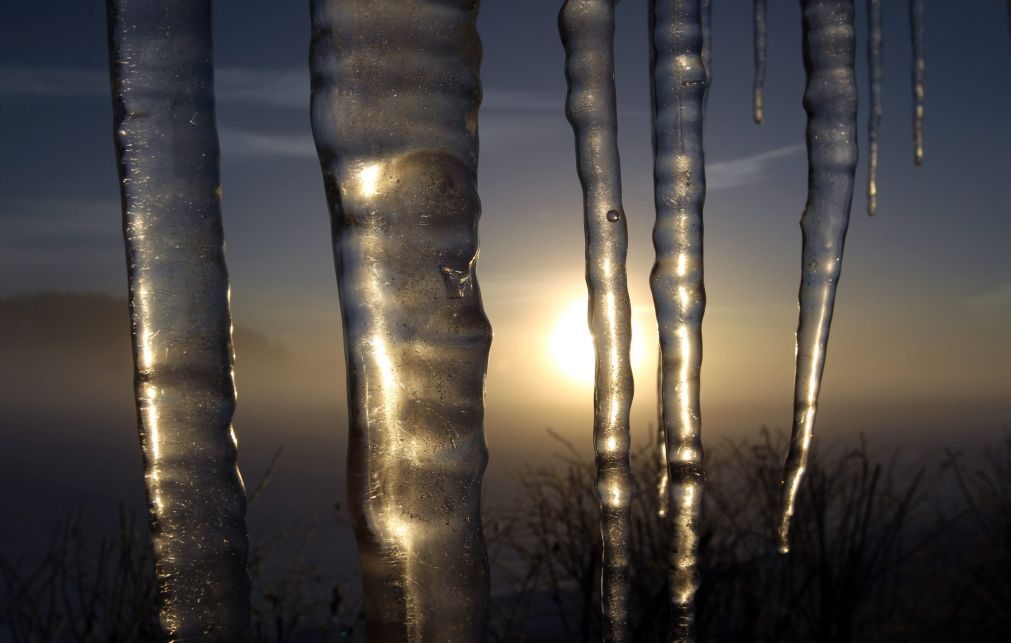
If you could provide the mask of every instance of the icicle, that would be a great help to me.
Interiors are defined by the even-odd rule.
[[[576,138],[577,169],[583,191],[586,244],[586,279],[589,296],[589,322],[595,345],[594,436],[596,459],[596,485],[600,508],[600,524],[602,539],[601,597],[603,641],[622,641],[628,639],[628,591],[629,541],[632,481],[629,460],[629,414],[634,389],[630,362],[631,310],[626,276],[627,228],[621,200],[621,178],[617,139],[617,122],[614,77],[614,0],[566,0],[559,15],[559,28],[566,55],[565,69],[568,86],[566,113]]]
[[[764,114],[764,83],[766,71],[766,0],[753,0],[754,44],[754,80],[753,91],[754,119],[756,124],[762,123]]]
[[[658,401],[658,422],[656,434],[656,442],[658,471],[657,494],[658,500],[657,511],[658,517],[665,518],[668,514],[669,490],[669,480],[666,443],[666,434],[664,430],[662,404],[662,393],[661,389],[662,375],[659,371],[657,375]],[[658,363],[658,372],[662,366],[662,357]]]
[[[674,640],[692,640],[694,633],[694,597],[698,584],[697,559],[702,488],[704,483],[699,387],[702,353],[701,324],[705,306],[702,254],[702,212],[705,195],[704,155],[702,146],[705,75],[701,56],[702,40],[700,0],[651,0],[650,25],[652,38],[651,61],[656,222],[653,235],[657,258],[651,276],[651,288],[657,313],[662,359],[662,409],[670,487],[668,519],[672,533],[670,589]]]
[[[924,8],[922,0],[909,0],[909,11],[912,45],[913,67],[912,74],[914,110],[914,161],[916,165],[922,165],[924,158],[923,133],[924,101],[925,83],[924,85],[925,63],[923,50],[924,44]]]
[[[879,136],[882,113],[881,102],[882,80],[882,21],[880,0],[867,0],[868,20],[868,60],[870,83],[870,110],[868,122],[869,159],[868,170],[868,193],[867,206],[869,215],[874,216],[877,210],[877,183]]]
[[[857,98],[854,68],[854,0],[802,0],[804,56],[807,81],[803,104],[808,115],[807,142],[809,165],[808,196],[801,222],[803,236],[802,279],[799,294],[800,316],[797,334],[797,356],[794,413],[791,442],[785,470],[783,508],[779,529],[779,551],[788,552],[790,518],[794,514],[797,491],[807,463],[814,425],[818,399],[852,199],[857,153],[855,133]]]
[[[701,53],[703,68],[704,66],[706,84],[705,88],[704,107],[707,105],[712,78],[712,31],[711,27],[712,23],[712,0],[702,0],[701,7],[702,49]]]
[[[331,214],[348,375],[349,407],[349,497],[361,557],[368,634],[371,641],[468,641],[485,639],[489,589],[488,566],[480,520],[481,481],[488,457],[483,429],[483,396],[491,330],[483,309],[475,271],[480,203],[476,186],[481,45],[476,28],[478,0],[311,0],[311,120]]]
[[[246,570],[248,540],[245,525],[246,498],[236,463],[236,439],[231,425],[235,404],[228,277],[224,257],[212,65],[210,0],[165,3],[154,0],[111,0],[108,4],[110,55],[114,118],[127,255],[138,417],[160,598],[160,622],[171,640],[245,640],[249,622],[249,580]]]

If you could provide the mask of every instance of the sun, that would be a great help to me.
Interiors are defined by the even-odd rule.
[[[560,312],[548,341],[551,360],[555,367],[570,380],[583,385],[592,385],[594,377],[594,354],[592,337],[588,327],[587,310],[587,302],[584,297],[570,301]],[[636,369],[643,355],[642,334],[633,314],[631,354],[632,368]]]

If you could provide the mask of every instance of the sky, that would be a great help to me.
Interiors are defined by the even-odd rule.
[[[1011,156],[1011,52],[1004,4],[983,0],[956,3],[926,0],[926,163],[914,168],[908,20],[902,2],[883,3],[885,76],[878,217],[865,216],[866,33],[863,3],[857,3],[861,163],[825,375],[818,429],[820,436],[867,436],[882,443],[964,444],[1011,427],[1011,223]],[[236,340],[240,452],[257,472],[280,443],[287,447],[292,466],[313,479],[342,479],[345,401],[340,325],[327,210],[308,120],[308,9],[305,2],[246,0],[216,3],[214,18],[216,80],[225,226],[234,322],[288,355],[285,369]],[[563,56],[555,22],[559,3],[542,0],[484,0],[478,24],[484,46],[479,184],[483,207],[478,275],[495,336],[489,367],[486,422],[493,484],[507,478],[511,469],[557,448],[544,429],[551,426],[586,452],[591,446],[592,389],[568,376],[552,356],[561,318],[584,298],[582,211],[571,130],[564,117]],[[750,2],[714,2],[713,77],[706,124],[705,274],[708,303],[704,324],[703,419],[706,444],[753,434],[760,426],[789,427],[801,248],[798,221],[807,194],[799,3],[770,2],[765,122],[757,127],[751,116],[752,42]],[[126,280],[114,149],[103,2],[3,3],[0,15],[0,298],[43,292],[99,293],[123,299]],[[648,443],[655,414],[655,328],[647,278],[654,258],[646,1],[626,0],[617,6],[616,71],[625,208],[630,232],[629,275],[639,354],[632,422],[635,444]],[[101,414],[80,380],[64,376],[57,396],[46,383],[53,370],[87,374],[63,354],[6,375],[0,396],[5,438],[41,458],[85,448],[138,468],[128,368],[104,372]],[[9,486],[36,475],[24,465],[6,476]],[[62,330],[73,340],[82,321],[71,314]],[[129,358],[125,307],[119,349]],[[81,431],[92,415],[104,428]]]

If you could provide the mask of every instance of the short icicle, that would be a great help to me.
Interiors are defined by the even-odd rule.
[[[614,0],[566,0],[559,15],[559,28],[566,55],[565,69],[568,88],[565,111],[575,133],[577,168],[583,194],[589,322],[596,356],[594,399],[594,442],[596,458],[596,489],[599,502],[602,543],[601,589],[602,637],[605,642],[628,640],[629,542],[632,482],[629,460],[629,416],[633,392],[633,378],[630,360],[631,309],[626,276],[627,226],[621,199],[621,180],[617,138],[617,120],[614,78]]]
[[[913,124],[914,146],[914,161],[916,165],[922,165],[924,158],[923,130],[925,86],[924,29],[924,9],[923,0],[909,0],[909,13],[913,64],[912,69],[912,77],[914,116]]]
[[[784,553],[788,552],[790,519],[794,513],[798,489],[808,461],[837,287],[840,275],[844,245],[851,207],[857,157],[856,129],[857,99],[854,66],[854,0],[802,0],[804,61],[807,79],[803,102],[808,119],[806,136],[809,162],[807,202],[800,222],[803,234],[802,277],[799,293],[800,314],[797,335],[797,356],[793,426],[783,485],[783,506],[778,530],[779,550]]]
[[[754,73],[753,98],[754,120],[756,124],[762,123],[764,116],[764,84],[766,72],[767,26],[767,9],[765,0],[753,0],[754,55]]]
[[[872,216],[877,213],[877,183],[880,129],[882,116],[881,96],[882,88],[882,45],[883,41],[881,7],[881,0],[867,0],[868,28],[868,47],[867,51],[870,93],[870,108],[868,120],[868,183],[867,202],[868,214]]]
[[[311,121],[329,206],[344,335],[349,409],[348,492],[363,574],[366,625],[369,641],[481,641],[486,640],[489,592],[488,562],[481,527],[480,498],[487,453],[483,427],[485,380],[491,336],[476,277],[480,205],[477,182],[481,44],[476,27],[478,0],[311,0]]]
[[[210,0],[166,3],[154,0],[113,0],[107,2],[115,141],[118,158],[127,262],[138,418],[160,602],[160,622],[170,641],[239,641],[248,640],[250,583],[247,571],[246,496],[237,466],[237,447],[232,425],[235,402],[228,276],[224,256],[213,79]]]
[[[703,43],[699,0],[651,0],[650,9],[654,169],[654,193],[656,216],[653,238],[657,257],[650,279],[659,330],[662,368],[661,389],[662,426],[665,434],[669,481],[668,520],[671,535],[670,590],[673,641],[691,641],[694,637],[694,598],[698,585],[697,553],[699,544],[701,503],[704,481],[699,382],[702,358],[701,325],[705,307],[702,248],[705,183],[703,144],[703,105],[706,77],[701,55]]]

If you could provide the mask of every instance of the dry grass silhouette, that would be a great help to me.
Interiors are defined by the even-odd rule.
[[[701,552],[702,585],[697,599],[700,641],[1004,641],[1011,627],[1011,434],[988,451],[978,467],[950,451],[935,466],[909,467],[897,456],[879,460],[863,442],[817,450],[803,491],[793,534],[793,552],[785,557],[775,552],[775,518],[779,503],[783,438],[764,430],[757,441],[725,442],[707,451],[708,481]],[[489,638],[498,641],[598,641],[599,540],[592,464],[559,438],[560,453],[554,466],[526,468],[519,476],[520,494],[514,500],[486,509],[485,529],[495,588]],[[80,514],[72,515],[56,529],[48,555],[30,565],[0,557],[0,637],[16,641],[162,641],[158,630],[152,555],[144,529],[122,510],[117,537],[89,547]],[[253,545],[250,568],[253,579],[253,636],[256,641],[326,641],[364,638],[359,604],[350,604],[303,553],[316,534],[311,517]],[[636,489],[633,512],[631,585],[635,641],[666,640],[666,537],[657,513],[655,456],[648,447],[633,456]],[[250,494],[251,508],[273,474],[280,451]]]

